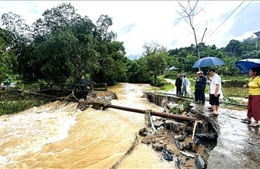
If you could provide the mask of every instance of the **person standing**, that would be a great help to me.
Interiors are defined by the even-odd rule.
[[[248,84],[247,84],[242,87],[246,88],[247,86],[249,94],[247,108],[247,118],[241,120],[244,122],[248,122],[250,127],[259,127],[260,113],[260,78],[259,76],[260,68],[251,68],[249,72],[249,76],[251,76],[250,80],[249,80]],[[251,118],[254,118],[255,121],[252,124],[251,122]]]
[[[9,87],[11,85],[12,81],[11,77],[8,75],[7,74],[7,78],[5,82],[4,83],[5,86]]]
[[[182,77],[183,77],[182,82],[182,92],[183,96],[188,97],[189,97],[189,91],[188,93],[190,86],[190,82],[187,77],[186,74],[183,74]]]
[[[175,81],[176,93],[177,95],[181,95],[182,79],[180,74],[177,74],[177,77]]]
[[[86,90],[87,82],[84,78],[84,76],[82,76],[80,81],[79,82],[81,90]]]
[[[222,92],[222,87],[221,82],[222,84],[221,78],[216,72],[214,69],[210,69],[209,72],[209,76],[210,74],[211,78],[209,82],[210,82],[210,101],[209,99],[210,104],[212,107],[213,113],[212,111],[211,115],[216,116],[218,115],[219,103],[219,98]]]
[[[204,76],[202,71],[198,71],[197,74],[198,77],[197,77],[195,85],[195,102],[197,102],[201,101],[202,104],[205,104],[205,91],[207,80],[208,79]]]

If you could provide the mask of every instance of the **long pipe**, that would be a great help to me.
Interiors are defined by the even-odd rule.
[[[193,121],[197,120],[196,118],[192,117],[185,116],[172,114],[164,113],[157,112],[151,111],[150,114],[153,115],[161,117],[176,119],[187,121]],[[107,108],[113,108],[127,111],[131,111],[133,112],[145,114],[146,112],[146,110],[137,109],[133,108],[126,107],[114,105],[105,105],[102,107]]]

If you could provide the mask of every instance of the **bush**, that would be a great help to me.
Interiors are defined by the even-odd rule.
[[[166,86],[170,84],[172,84],[162,78],[157,78],[155,83],[154,79],[153,81],[151,81],[150,85],[156,87],[161,87]]]

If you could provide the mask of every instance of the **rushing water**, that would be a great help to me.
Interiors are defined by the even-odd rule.
[[[138,138],[138,130],[144,127],[144,115],[110,108],[105,110],[97,110],[90,108],[84,111],[77,110],[77,103],[60,102],[58,101],[39,107],[34,107],[14,115],[5,115],[0,117],[0,168],[96,168],[111,168],[114,164],[118,168],[174,168],[173,162],[169,162],[162,159],[161,155],[157,153],[149,146],[140,143],[134,146],[133,150],[130,154],[126,155],[127,151],[133,147],[135,139]],[[162,111],[162,108],[155,105],[147,101],[147,99],[142,97],[142,90],[150,89],[150,86],[146,84],[131,84],[123,83],[107,89],[117,94],[117,100],[111,100],[112,104],[129,107],[143,109],[151,109],[155,111]]]

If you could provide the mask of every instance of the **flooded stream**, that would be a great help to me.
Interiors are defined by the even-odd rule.
[[[0,168],[6,169],[13,168],[67,168],[65,169],[99,168],[175,168],[175,162],[163,160],[161,153],[154,151],[150,145],[139,143],[138,131],[145,126],[144,115],[127,111],[109,108],[104,110],[98,110],[91,108],[82,111],[77,109],[78,103],[57,101],[38,107],[34,107],[25,111],[12,115],[8,115],[0,116]],[[259,147],[259,128],[254,128],[248,127],[248,124],[241,123],[240,119],[246,117],[246,109],[235,109],[235,107],[228,107],[221,105],[219,117],[210,119],[219,127],[219,132],[217,145],[210,154],[208,169],[223,168],[244,168],[255,169],[259,168],[259,158],[260,154]],[[111,101],[113,105],[136,108],[145,110],[148,109],[159,112],[163,112],[163,108],[149,102],[143,95],[143,91],[152,89],[148,84],[134,84],[122,83],[107,89],[116,94],[117,98]],[[195,106],[207,117],[209,112],[208,103],[204,106]]]
[[[97,110],[90,108],[84,111],[77,110],[77,103],[61,102],[57,101],[40,107],[34,107],[25,111],[12,115],[5,115],[0,117],[0,168],[110,168],[116,164],[118,168],[174,168],[174,163],[166,161],[150,147],[144,144],[133,145],[139,130],[144,127],[144,115],[110,108],[105,110]],[[142,109],[151,109],[155,111],[162,111],[162,108],[152,103],[148,102],[146,98],[142,98],[142,90],[150,89],[150,86],[146,84],[131,84],[123,83],[107,89],[117,94],[117,100],[111,100],[112,104]],[[126,156],[127,151],[134,146],[135,146],[131,154]]]

